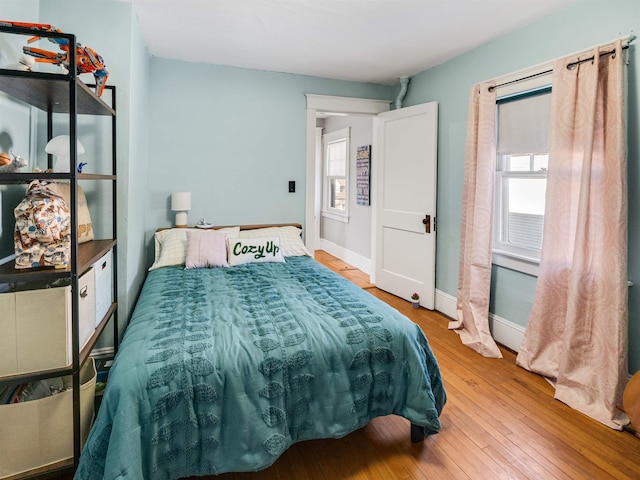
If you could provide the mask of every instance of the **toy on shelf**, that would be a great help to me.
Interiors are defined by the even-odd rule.
[[[53,172],[69,172],[70,168],[70,135],[59,135],[50,140],[45,147],[45,152],[55,156],[56,160],[53,168]],[[77,144],[76,151],[77,155],[81,155],[85,153],[85,149],[80,140],[77,140]]]
[[[32,71],[32,68],[35,62],[35,59],[24,54],[19,57],[18,61],[12,64],[7,65],[6,69],[10,69],[24,71]]]
[[[26,167],[28,162],[23,158],[19,155],[15,155],[10,151],[9,154],[5,153],[0,153],[0,173],[13,173],[17,172],[21,168]]]
[[[75,47],[76,59],[76,74],[93,73],[96,85],[95,93],[101,97],[109,75],[105,67],[104,61],[102,57],[92,49],[77,42]],[[64,38],[48,37],[49,41],[58,45],[62,52],[57,53],[37,48],[27,46],[23,46],[23,52],[28,55],[35,57],[35,62],[48,63],[58,65],[67,72],[69,68],[69,41]],[[45,24],[22,22],[16,22],[0,20],[0,25],[5,26],[26,28],[38,31],[65,33],[50,24]],[[41,38],[37,35],[28,39],[26,43],[31,43]]]

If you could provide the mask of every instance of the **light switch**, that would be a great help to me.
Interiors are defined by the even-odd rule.
[[[295,181],[289,181],[289,190],[288,188],[289,193],[295,193]]]

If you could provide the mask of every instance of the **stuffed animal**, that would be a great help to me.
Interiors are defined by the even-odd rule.
[[[36,60],[29,56],[25,55],[21,55],[17,62],[8,65],[4,68],[23,71],[32,71],[32,68]]]
[[[20,169],[26,166],[28,162],[22,157],[19,155],[15,155],[11,152],[8,154],[4,153],[0,153],[0,173],[15,173]]]

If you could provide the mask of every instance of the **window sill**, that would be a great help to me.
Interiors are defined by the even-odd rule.
[[[323,210],[322,213],[322,217],[338,221],[344,223],[349,223],[349,216],[344,214],[337,213],[329,211]]]
[[[494,248],[492,256],[492,263],[496,265],[537,277],[538,276],[539,260],[502,251],[496,250]]]

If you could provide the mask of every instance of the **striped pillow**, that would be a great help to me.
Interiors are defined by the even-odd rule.
[[[283,226],[281,227],[268,227],[249,230],[244,230],[240,231],[239,238],[279,237],[281,252],[284,257],[293,256],[313,256],[305,246],[302,240],[301,235],[302,230],[294,226]]]
[[[226,243],[227,234],[213,230],[191,230],[187,232],[187,244],[188,244],[185,262],[185,269],[224,267],[228,267]]]
[[[161,230],[155,233],[155,259],[149,271],[162,267],[168,266],[185,265],[188,244],[186,232],[195,229],[175,228]],[[226,227],[215,230],[224,233],[229,237],[237,237],[240,231],[239,227]]]

